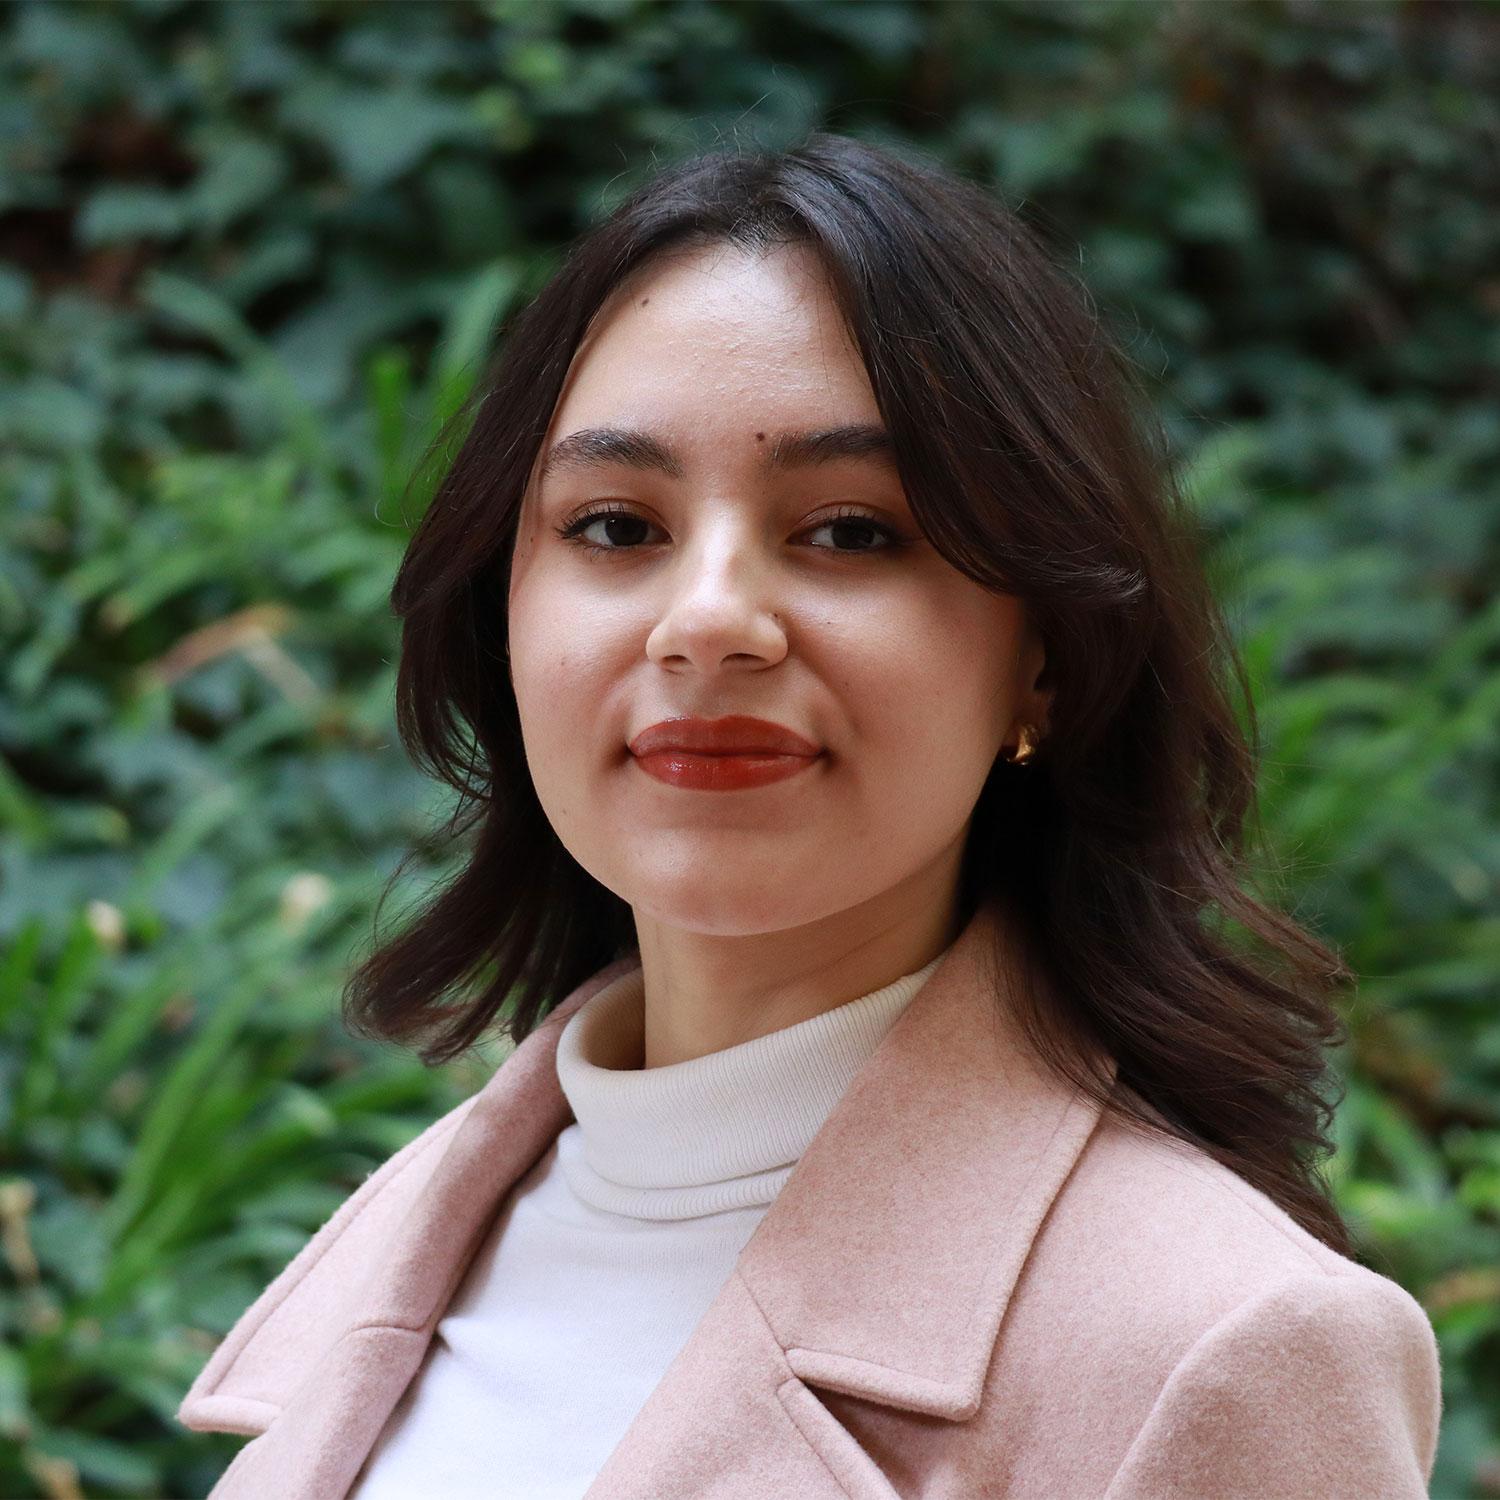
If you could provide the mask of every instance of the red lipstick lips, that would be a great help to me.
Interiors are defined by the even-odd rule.
[[[628,746],[638,765],[655,779],[679,788],[699,790],[736,790],[765,785],[791,777],[811,766],[822,754],[818,747],[785,726],[746,716],[730,716],[713,720],[685,718],[662,721],[638,733]]]

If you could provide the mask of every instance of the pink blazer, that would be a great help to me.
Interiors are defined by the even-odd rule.
[[[1265,1197],[1196,1149],[1123,1125],[1056,1081],[1020,1039],[987,964],[994,919],[981,912],[858,1075],[745,1247],[734,1271],[588,1491],[589,1500],[1110,1500],[1415,1500],[1427,1493],[1440,1409],[1436,1342],[1420,1306],[1394,1283],[1325,1248]],[[553,1067],[561,1022],[629,960],[590,979],[508,1058],[484,1087],[372,1174],[238,1322],[189,1391],[178,1416],[190,1428],[254,1434],[219,1480],[213,1500],[343,1500],[391,1410],[419,1368],[437,1322],[506,1193],[571,1119]]]

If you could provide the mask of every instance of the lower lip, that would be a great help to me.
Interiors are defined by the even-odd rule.
[[[649,775],[665,784],[685,789],[716,791],[738,790],[767,785],[793,777],[811,766],[819,757],[813,756],[764,753],[760,754],[707,755],[672,750],[636,757],[637,764]]]

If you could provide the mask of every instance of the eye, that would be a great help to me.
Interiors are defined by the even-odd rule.
[[[867,514],[852,512],[827,518],[819,522],[805,534],[815,546],[841,552],[865,552],[890,549],[904,544],[905,538],[891,526]]]
[[[559,534],[566,540],[577,540],[591,550],[599,551],[632,549],[658,538],[654,535],[659,529],[651,522],[633,512],[617,509],[590,511],[559,527]]]

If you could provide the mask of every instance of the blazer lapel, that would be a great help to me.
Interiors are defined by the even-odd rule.
[[[1098,1121],[1100,1108],[1051,1074],[1014,1019],[1017,972],[1002,965],[1002,954],[1018,952],[995,909],[983,909],[853,1082],[748,1242],[733,1274],[587,1493],[590,1500],[765,1500],[790,1494],[892,1500],[895,1490],[814,1393],[812,1387],[958,1422],[975,1414],[1008,1300],[1042,1221]],[[1113,1065],[1101,1057],[1095,1065],[1106,1079]]]

